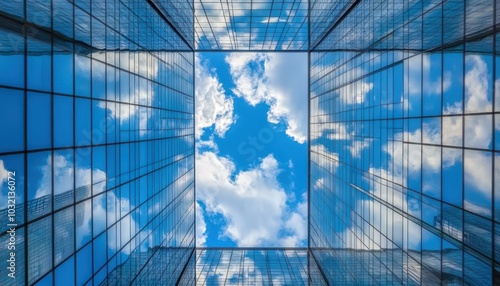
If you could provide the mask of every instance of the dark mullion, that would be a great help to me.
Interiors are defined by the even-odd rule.
[[[51,66],[50,71],[51,85],[50,89],[51,93],[50,98],[50,115],[51,149],[54,149],[55,143],[54,116],[55,118],[54,109],[55,111],[54,104],[54,65],[54,38],[52,33],[51,36],[51,54],[50,58]],[[52,285],[55,286],[55,282],[56,278],[55,273],[56,266],[55,259],[55,243],[56,233],[55,218],[54,181],[54,173],[52,172],[51,184],[52,188],[51,192],[52,196],[51,201],[51,218],[52,230],[52,251],[51,255],[52,267],[51,271],[52,273]],[[53,11],[54,11],[52,2],[50,2],[50,9],[51,13],[50,26],[52,30],[54,29],[53,24]],[[52,169],[54,168],[53,153],[52,154]]]
[[[461,210],[461,224],[462,230],[464,230],[465,222],[464,216],[465,196],[465,180],[464,176],[465,172],[465,148],[464,150],[465,142],[465,115],[464,117],[465,109],[464,105],[465,101],[465,80],[466,66],[465,62],[466,58],[466,23],[467,13],[465,1],[463,1],[463,16],[464,14],[463,23],[463,31],[462,39],[463,43],[462,48],[462,82],[464,83],[462,86],[462,110],[461,114],[462,130],[462,140],[461,144],[462,150],[462,156],[461,160],[462,164],[462,185],[461,183],[462,200],[460,208]],[[461,274],[461,282],[465,284],[465,252],[463,247],[461,250],[462,265]],[[466,244],[462,242],[462,247]]]
[[[28,209],[27,207],[28,203],[28,183],[29,179],[28,176],[28,172],[27,135],[27,99],[27,91],[28,85],[27,81],[28,57],[28,45],[27,43],[28,39],[27,34],[25,29],[23,29],[24,51],[24,75],[24,94],[23,92],[24,100],[24,112],[23,117],[24,121],[23,132],[24,136],[23,141],[24,148],[23,152],[24,162],[24,213],[25,233],[25,255],[24,268],[25,284],[28,285],[29,283],[29,246]],[[28,27],[26,23],[27,19],[27,1],[25,0],[23,7],[24,21],[21,25],[23,28],[25,25]]]
[[[497,1],[493,1],[493,22],[494,32],[492,38],[493,42],[492,51],[494,56],[492,56],[492,113],[492,138],[491,142],[492,146],[492,153],[491,151],[492,159],[491,174],[493,174],[491,180],[491,193],[492,191],[491,200],[491,232],[492,252],[491,259],[493,263],[492,267],[492,276],[491,285],[495,285],[495,278],[499,279],[498,274],[498,270],[495,269],[495,258],[499,259],[496,254],[497,246],[495,242],[495,232],[498,227],[496,223],[496,217],[495,219],[496,212],[495,203],[497,195],[495,191],[495,182],[500,178],[495,178],[495,171],[496,163],[495,156],[496,140],[499,140],[496,135],[495,129],[496,115],[495,117],[496,91],[496,84],[497,71],[496,73],[497,62],[496,58],[497,52],[496,46],[497,42],[496,31],[496,17]]]

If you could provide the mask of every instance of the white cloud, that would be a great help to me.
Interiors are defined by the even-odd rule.
[[[321,144],[313,144],[315,145],[311,145],[311,151],[313,151],[313,154],[317,153],[323,156],[327,157],[326,163],[329,164],[333,164],[335,169],[338,165],[339,159],[339,155],[336,153],[331,152],[327,150],[325,146]],[[318,161],[319,166],[325,167],[326,166],[321,163],[325,161],[323,160],[312,160],[314,161]]]
[[[101,209],[97,213],[93,220],[101,220],[105,221],[107,215],[108,218],[115,215],[121,220],[116,225],[116,233],[113,231],[108,231],[108,244],[109,248],[116,250],[120,249],[130,241],[130,247],[123,248],[124,254],[130,254],[130,251],[135,249],[135,239],[129,241],[135,233],[131,232],[139,229],[138,225],[129,213],[134,206],[130,204],[129,199],[116,197],[115,193],[111,192],[107,192],[107,202],[105,211],[101,205],[96,206]],[[141,241],[145,238],[149,230],[140,233]],[[94,214],[96,207],[94,204]],[[90,220],[88,223],[90,229]]]
[[[116,118],[120,120],[120,124],[123,124],[132,117],[137,114],[139,115],[139,126],[140,130],[139,132],[141,136],[148,132],[147,127],[147,122],[152,115],[150,111],[148,113],[148,109],[144,107],[135,106],[127,104],[118,103],[114,104],[108,102],[100,101],[98,107],[109,110],[112,118]],[[138,99],[138,104],[150,106],[153,99],[154,94],[151,83],[149,81],[146,86],[136,87],[132,94],[126,95],[120,95],[122,102],[128,102],[133,98]]]
[[[196,245],[200,247],[206,246],[205,245],[207,237],[206,232],[206,225],[203,214],[203,210],[199,204],[200,203],[196,202]]]
[[[232,53],[226,57],[226,61],[229,65],[230,71],[235,87],[232,91],[239,97],[243,97],[250,105],[254,106],[261,102],[266,101],[267,97],[268,89],[266,85],[266,79],[264,75],[264,68],[261,63],[269,60],[267,55],[258,53],[259,54],[247,53]]]
[[[237,96],[245,99],[250,105],[254,106],[262,102],[269,106],[268,117],[268,122],[276,124],[282,121],[287,124],[286,134],[299,143],[304,143],[307,139],[307,108],[303,108],[307,105],[307,57],[303,54],[269,54],[233,53],[226,57],[226,61],[229,65],[231,75],[236,87],[232,90]]]
[[[314,185],[313,188],[322,188],[322,187],[325,183],[325,179],[323,178],[318,179],[316,180]]]
[[[408,59],[406,63],[408,67],[408,73],[405,73],[404,83],[408,88],[409,94],[420,94],[422,91],[429,94],[441,94],[441,89],[445,92],[451,87],[451,73],[447,72],[444,73],[442,79],[440,75],[436,79],[431,78],[432,64],[432,60],[430,54],[418,54]],[[424,82],[422,85],[422,77]]]
[[[0,209],[4,209],[7,208],[8,202],[7,196],[9,191],[7,185],[7,183],[5,188],[3,188],[4,184],[4,182],[6,182],[8,178],[8,174],[9,170],[5,168],[4,161],[0,159]]]
[[[352,63],[347,63],[341,66],[337,66],[331,62],[330,64],[320,65],[314,68],[313,67],[311,82],[318,80],[323,83],[326,81],[333,80],[333,78],[341,78],[344,85],[336,89],[335,88],[335,93],[339,95],[341,102],[350,105],[357,104],[361,104],[365,102],[367,94],[373,89],[373,83],[367,81],[366,78],[361,78],[365,72],[363,69],[356,67],[352,67]]]
[[[255,262],[244,250],[235,250],[231,251],[220,251],[220,261],[227,262],[237,260],[239,263],[221,263],[216,267],[205,268],[201,277],[206,279],[217,285],[236,285],[235,282],[231,283],[232,277],[237,277],[238,284],[249,285],[262,286],[264,285],[263,281],[267,281],[268,275],[264,276],[260,269],[263,265]],[[210,263],[214,256],[208,255],[211,251],[203,251],[203,254],[199,255],[197,259],[202,263],[199,264],[206,264]],[[276,286],[280,284],[272,284]],[[243,265],[246,267],[241,267]]]
[[[214,138],[213,133],[209,138],[209,140],[197,140],[196,143],[196,148],[199,149],[206,148],[213,151],[218,152],[218,147],[214,140]]]
[[[305,239],[307,239],[308,209],[307,197],[307,193],[304,193],[301,202],[298,203],[295,211],[291,213],[284,223],[284,228],[292,234],[281,238],[281,242],[283,246],[287,247],[287,246],[291,247],[302,246]]]
[[[348,133],[346,124],[344,123],[339,122],[337,123],[331,123],[321,124],[322,132],[323,134],[326,130],[327,137],[328,139],[333,140],[350,140],[352,135],[353,135],[353,132]]]
[[[490,216],[491,216],[491,212],[490,208],[487,208],[477,205],[466,200],[464,202],[464,209],[465,209],[477,214],[480,214],[487,217]],[[459,232],[462,231],[458,229],[455,231]],[[480,229],[482,228],[477,228]]]
[[[491,181],[492,171],[491,173],[492,162],[491,153],[487,152],[473,151],[467,150],[464,155],[464,178],[465,182],[475,187],[479,191],[487,198],[491,197]]]
[[[205,33],[203,25],[195,25],[195,32],[200,35],[205,35],[210,42],[213,43],[217,42],[221,47],[231,47],[235,45],[234,40],[238,40],[237,46],[247,46],[249,43],[241,43],[245,40],[255,36],[247,32],[238,32],[238,39],[232,36],[235,32],[231,25],[232,21],[229,20],[228,15],[235,17],[244,16],[249,10],[245,7],[246,3],[238,2],[231,3],[231,11],[228,10],[228,7],[220,2],[211,2],[203,1],[202,5],[200,0],[195,3],[195,17],[205,23],[218,23],[216,24],[212,24],[210,28],[210,32]],[[200,48],[199,43],[201,41],[195,41],[196,48]],[[240,30],[241,30],[247,27],[239,26]],[[205,11],[210,11],[208,16]],[[212,48],[217,48],[217,46],[213,46]],[[254,10],[256,6],[257,2],[254,6]]]
[[[373,83],[366,82],[362,79],[361,79],[337,89],[336,92],[340,95],[340,99],[347,104],[360,104],[364,102],[367,94],[371,91],[373,87]],[[344,81],[348,82],[355,79],[357,75],[361,74],[360,69],[354,68],[349,70],[343,75],[346,80]]]
[[[392,160],[389,164],[389,166],[393,166],[394,170],[402,171],[404,167],[408,167],[409,172],[415,172],[420,170],[422,161],[422,165],[427,166],[434,171],[440,169],[441,165],[441,160],[440,153],[426,154],[427,156],[422,156],[422,149],[420,145],[410,144],[403,144],[402,140],[413,142],[420,142],[423,135],[424,141],[433,141],[433,134],[425,133],[422,135],[421,129],[418,129],[413,132],[396,133],[394,141],[390,140],[383,146],[383,150],[390,155]],[[398,172],[397,174],[399,178],[402,174]],[[440,151],[440,149],[431,149],[433,150]],[[401,181],[397,181],[398,183],[402,183]]]
[[[347,147],[351,153],[352,157],[359,158],[363,149],[369,147],[372,140],[370,139],[363,139],[365,140],[353,141],[351,142],[351,146],[349,146]]]
[[[324,145],[319,144],[311,145],[311,161],[318,165],[320,168],[331,174],[335,174],[336,171],[339,165],[339,155],[336,153],[328,151]],[[329,185],[332,181],[332,177],[327,176],[326,178],[323,177],[316,180],[316,187],[321,188],[321,185]],[[319,175],[321,176],[322,170],[321,170]]]
[[[7,180],[8,176],[8,172],[5,167],[4,164],[3,160],[0,160],[0,186],[2,185],[5,180]]]
[[[282,22],[286,22],[286,19],[283,19],[279,17],[269,17],[261,21],[261,23],[273,23]]]
[[[274,246],[278,245],[297,246],[302,244],[305,237],[306,221],[302,208],[303,201],[299,203],[296,209],[291,209],[287,204],[287,194],[276,179],[279,173],[278,163],[272,154],[262,159],[259,165],[245,171],[237,171],[233,162],[228,158],[220,157],[214,152],[209,151],[197,154],[197,198],[203,202],[209,215],[216,213],[223,215],[227,224],[223,230],[223,234],[230,238],[240,246]],[[280,233],[287,232],[286,236]]]
[[[463,120],[462,116],[446,116],[442,118],[442,124],[444,128],[442,128],[442,141],[443,145],[454,146],[462,146],[462,130]],[[448,113],[447,109],[443,112],[446,114]]]
[[[69,161],[65,156],[56,154],[53,159],[54,166],[53,168],[54,172],[52,175],[52,155],[48,156],[44,165],[40,167],[42,172],[42,177],[38,187],[34,198],[39,198],[52,193],[52,187],[54,190],[54,196],[74,189],[74,185],[73,176],[76,183],[76,187],[89,186],[92,184],[92,175],[94,182],[100,182],[106,180],[106,173],[98,169],[90,170],[90,168],[82,168],[78,167],[74,168],[73,163]],[[95,194],[103,192],[105,185],[103,184],[95,184],[93,191]],[[53,178],[54,185],[52,185],[52,176]],[[74,172],[76,173],[74,178]]]
[[[471,68],[466,72],[465,79],[465,112],[486,112],[491,111],[492,106],[491,102],[488,98],[488,67],[485,61],[479,55],[468,55],[466,58],[466,65]]]
[[[311,118],[312,122],[312,126],[310,134],[311,141],[312,140],[320,138],[324,136],[331,140],[350,140],[355,133],[351,131],[348,131],[348,127],[350,127],[349,122],[331,122],[330,114],[326,114],[326,112],[318,106],[318,100],[311,100],[311,114],[313,114],[315,118]]]
[[[203,134],[203,128],[210,127],[215,125],[215,132],[219,137],[223,137],[232,124],[236,121],[236,116],[233,116],[233,99],[230,97],[225,95],[225,91],[223,88],[216,75],[203,64],[201,62],[200,56],[195,56],[195,76],[196,88],[195,92],[196,100],[196,109],[195,113],[196,117],[196,138],[200,138]]]

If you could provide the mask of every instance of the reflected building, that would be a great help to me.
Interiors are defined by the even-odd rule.
[[[451,284],[500,285],[500,73],[498,30],[500,19],[500,6],[494,0],[402,1],[237,1],[173,0],[40,1],[16,0],[0,4],[0,223],[0,259],[6,263],[0,269],[1,285],[266,285]],[[245,249],[195,248],[194,83],[195,51],[300,51],[309,54],[309,236],[307,248]],[[15,227],[15,279],[9,277],[8,260],[11,227]],[[15,201],[9,201],[9,189],[15,189]],[[10,222],[9,210],[15,204],[15,215]]]
[[[184,278],[181,276],[189,276],[186,274],[182,275],[189,266],[188,262],[192,253],[191,249],[157,247],[148,249],[148,251],[135,252],[130,255],[126,261],[114,269],[100,285],[178,285]]]

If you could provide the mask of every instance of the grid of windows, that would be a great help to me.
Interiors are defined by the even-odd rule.
[[[2,12],[0,23],[0,65],[2,69],[0,80],[0,163],[1,213],[0,256],[9,258],[11,235],[6,231],[15,226],[15,279],[8,278],[9,268],[0,266],[1,285],[89,285],[110,284],[131,281],[141,273],[151,276],[154,281],[163,279],[141,271],[145,261],[156,261],[158,265],[166,265],[164,276],[182,275],[167,261],[172,260],[182,264],[194,249],[194,119],[193,115],[194,53],[151,5],[143,1],[80,1],[76,3],[61,0],[31,1],[12,1],[0,4]],[[15,181],[15,225],[7,225],[9,211],[7,198],[11,179],[3,176],[8,172]],[[185,249],[162,257],[163,248]]]
[[[345,15],[348,15],[349,10],[356,5],[360,1],[350,0],[337,0],[333,6],[330,0],[309,0],[309,20],[310,28],[309,37],[310,45],[309,49],[312,49],[322,42],[324,36],[332,33],[328,33],[335,28],[338,24],[342,22],[341,18]],[[357,21],[361,23],[363,21]]]
[[[177,30],[181,36],[190,47],[193,47],[194,41],[194,31],[193,6],[193,2],[188,0],[173,0],[167,1],[151,0],[147,0],[152,4],[154,8],[159,9],[161,14],[166,16],[168,18],[168,22],[172,24],[173,28]]]
[[[307,14],[308,2],[300,0],[274,0],[270,1],[260,0],[217,1],[213,0],[195,0],[195,31],[196,47],[197,51],[228,50],[246,50],[250,51],[265,50],[275,50],[279,51],[286,50],[305,51],[308,47],[308,19]]]
[[[500,157],[498,140],[499,97],[498,52],[497,35],[494,24],[499,11],[492,1],[360,1],[326,37],[310,53],[310,121],[311,157],[310,184],[310,247],[331,284],[426,284],[439,282],[481,285],[498,283],[498,235],[500,227],[498,204]]]
[[[176,248],[154,247],[145,252],[137,252],[132,254],[127,261],[116,268],[110,273],[102,285],[175,285],[180,284],[181,278],[182,273],[189,267],[188,260],[192,252],[192,248]],[[187,277],[187,274],[182,275]]]
[[[308,281],[307,268],[308,264],[307,249],[249,249],[237,248],[233,249],[201,248],[196,249],[196,285],[271,285],[275,284],[282,285],[307,285]]]

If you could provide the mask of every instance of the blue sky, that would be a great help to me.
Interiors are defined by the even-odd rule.
[[[307,54],[247,53],[199,53],[196,59],[196,70],[197,182],[197,245],[216,246],[304,246],[307,236],[307,108],[307,58]]]

